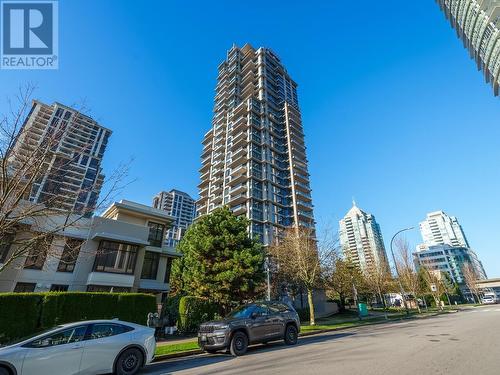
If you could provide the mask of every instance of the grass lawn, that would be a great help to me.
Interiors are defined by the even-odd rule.
[[[182,343],[158,346],[155,351],[156,356],[168,354],[172,354],[191,350],[200,349],[196,340],[193,341],[191,341]]]
[[[352,327],[369,324],[375,322],[379,321],[383,321],[386,319],[382,316],[372,316],[364,317],[362,321],[358,320],[358,316],[357,313],[350,311],[344,313],[338,314],[328,318],[316,319],[316,325],[312,326],[304,322],[301,327],[301,332],[307,332],[319,330],[334,329],[339,328]],[[397,317],[398,319],[406,314],[393,314],[389,314],[389,319]]]

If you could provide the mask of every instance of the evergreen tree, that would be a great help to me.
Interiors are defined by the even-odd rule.
[[[263,247],[258,240],[250,238],[247,229],[250,224],[248,219],[240,216],[236,217],[226,206],[215,210],[211,213],[196,220],[186,232],[178,247],[183,257],[175,261],[172,270],[172,287],[175,292],[181,292],[193,296],[204,297],[221,305],[222,310],[226,311],[235,304],[255,298],[265,277],[263,266],[265,257]]]

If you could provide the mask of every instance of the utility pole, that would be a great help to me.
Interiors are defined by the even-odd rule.
[[[398,283],[403,301],[407,315],[409,315],[409,310],[406,299],[403,286],[402,285],[400,276],[396,260],[393,249],[393,243],[396,236],[405,231],[408,231],[414,229],[414,227],[408,227],[410,228],[406,228],[402,229],[395,233],[391,240],[390,244],[390,248],[395,268],[398,281]]]

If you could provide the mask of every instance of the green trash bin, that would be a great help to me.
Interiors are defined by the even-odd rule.
[[[364,303],[358,303],[358,310],[360,317],[364,317],[368,316],[368,312],[367,305]]]

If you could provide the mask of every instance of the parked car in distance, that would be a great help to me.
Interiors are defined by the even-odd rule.
[[[105,320],[85,321],[61,325],[47,331],[0,348],[0,375],[24,375],[87,374],[92,375],[113,373],[119,375],[134,375],[145,365],[151,362],[154,356],[156,345],[154,334],[154,329],[132,323],[120,321],[116,320]]]
[[[223,319],[219,321],[213,321],[204,323],[200,326],[198,334],[198,340],[200,348],[206,352],[211,353],[229,349],[232,355],[237,356],[243,355],[247,350],[248,344],[265,343],[272,341],[283,339],[287,345],[293,345],[297,343],[298,335],[300,328],[300,320],[298,314],[292,307],[280,302],[269,302],[257,302],[241,306],[234,310]]]
[[[482,304],[494,304],[498,302],[495,293],[485,293],[483,297],[481,299]]]

